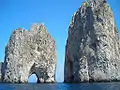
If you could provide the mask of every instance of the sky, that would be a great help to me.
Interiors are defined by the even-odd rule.
[[[0,61],[4,61],[4,50],[9,38],[13,31],[17,28],[24,28],[29,30],[31,25],[34,23],[44,23],[48,31],[55,40],[56,41],[57,59],[56,79],[56,80],[61,83],[64,79],[64,68],[65,52],[65,48],[66,42],[68,35],[68,28],[73,15],[75,11],[79,8],[81,4],[84,0],[0,0],[0,40]],[[120,30],[120,0],[107,0],[110,5],[112,8],[114,13],[115,19],[116,24],[118,29]],[[34,81],[35,79],[33,74],[32,78],[30,78],[30,81]]]

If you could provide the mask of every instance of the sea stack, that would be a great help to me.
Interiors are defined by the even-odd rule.
[[[77,11],[73,16],[69,28],[68,33],[68,37],[66,47],[65,62],[64,81],[69,83],[72,82],[91,82],[112,81],[116,81],[120,80],[120,40],[118,31],[115,24],[114,17],[112,10],[108,4],[106,0],[86,0]]]
[[[29,31],[22,28],[19,28],[14,31],[11,36],[5,50],[5,59],[3,67],[4,67],[3,76],[3,82],[10,83],[24,83],[28,82],[28,79],[30,75],[35,74],[37,74],[36,75],[38,79],[37,83],[50,83],[55,82],[55,78],[56,60],[56,48],[55,41],[48,32],[45,26],[41,24],[33,24],[30,29]]]

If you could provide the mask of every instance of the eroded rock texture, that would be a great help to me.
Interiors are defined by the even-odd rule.
[[[4,63],[0,62],[0,82],[2,82],[2,68],[3,64]]]
[[[73,14],[72,20],[69,27],[67,43],[66,47],[65,66],[64,77],[65,75],[64,81],[67,82],[76,82],[95,81],[107,81],[120,80],[120,61],[119,38],[119,34],[115,24],[114,19],[113,13],[110,7],[107,3],[106,0],[87,0],[87,1],[82,4],[82,5],[74,15]]]
[[[21,28],[16,29],[12,34],[8,43],[5,50],[5,54],[4,71],[4,82],[21,83],[29,82],[28,81],[28,79],[31,74],[36,74],[39,83],[44,83],[55,82],[55,77],[56,59],[56,52],[55,48],[56,48],[54,39],[52,38],[46,29],[44,25],[40,24],[35,24],[31,26],[30,31],[26,30],[25,30]]]

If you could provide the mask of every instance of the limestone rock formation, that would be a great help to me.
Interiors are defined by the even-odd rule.
[[[0,62],[0,82],[2,82],[2,70],[3,62]]]
[[[79,8],[77,12],[73,15],[72,20],[69,27],[68,36],[66,47],[65,63],[65,67],[64,76],[65,76],[64,81],[67,82],[77,82],[102,81],[107,81],[120,80],[120,49],[119,34],[115,24],[114,18],[112,10],[105,0],[88,0],[84,2],[83,2],[82,6]]]
[[[50,35],[44,25],[40,24],[33,24],[30,29],[30,31],[26,30],[22,28],[19,28],[14,31],[11,36],[5,50],[5,60],[4,65],[3,80],[4,82],[19,83],[24,83],[28,82],[28,79],[31,74],[36,74],[36,75],[38,79],[38,83],[46,83],[55,82],[55,77],[56,59],[56,50],[55,41]]]

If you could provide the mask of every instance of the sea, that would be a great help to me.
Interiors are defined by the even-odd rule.
[[[63,83],[49,84],[38,84],[34,83],[26,84],[4,84],[6,83],[0,84],[0,90],[120,90],[120,82],[111,82],[107,83],[107,82],[105,83],[84,83],[74,84],[76,83],[72,84],[74,83],[70,84]]]

